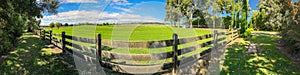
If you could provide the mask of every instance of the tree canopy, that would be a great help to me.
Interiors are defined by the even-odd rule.
[[[17,39],[17,38],[21,36],[23,32],[27,27],[28,31],[32,31],[32,29],[37,28],[40,22],[40,21],[37,20],[37,18],[41,18],[43,17],[41,13],[45,12],[49,12],[54,14],[57,13],[56,10],[57,7],[58,9],[58,1],[50,0],[36,1],[38,0],[1,0],[0,3],[0,42],[0,55],[9,51],[9,49],[13,49],[11,48],[16,45]]]

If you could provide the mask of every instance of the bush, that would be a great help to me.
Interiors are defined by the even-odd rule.
[[[247,28],[245,32],[240,36],[245,37],[251,37],[251,32],[255,31],[254,30],[253,28]]]

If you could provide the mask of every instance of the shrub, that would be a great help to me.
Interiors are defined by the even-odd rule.
[[[255,30],[252,28],[247,28],[245,32],[240,36],[245,37],[250,37],[251,36],[251,32]]]

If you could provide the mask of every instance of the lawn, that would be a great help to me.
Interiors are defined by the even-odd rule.
[[[224,75],[229,74],[248,75],[258,75],[256,74],[263,75],[285,75],[300,74],[300,71],[290,59],[280,52],[278,48],[276,47],[274,43],[282,37],[276,36],[268,36],[260,35],[256,35],[251,38],[239,39],[240,43],[236,43],[229,47],[226,52],[227,54],[223,67],[221,74]],[[248,43],[253,43],[258,45],[262,51],[260,54],[248,54],[246,51],[246,47]]]
[[[0,66],[1,67],[0,71],[0,75],[55,75],[78,74],[74,67],[69,66],[68,64],[64,63],[64,59],[59,58],[63,56],[58,54],[53,53],[53,50],[50,48],[48,48],[46,43],[43,43],[45,42],[39,39],[41,38],[36,37],[31,33],[25,33],[21,38],[21,39],[18,46],[15,51],[11,52],[12,53],[6,57],[8,58],[6,58],[0,62],[1,63]]]
[[[179,36],[179,38],[193,37],[203,35],[210,34],[213,32],[210,30],[190,29],[188,28],[175,28],[167,26],[157,25],[119,25],[99,26],[95,26],[87,25],[85,26],[78,26],[59,28],[60,29],[55,28],[51,29],[52,28],[46,28],[46,30],[51,30],[56,34],[61,34],[61,32],[65,31],[67,35],[69,35],[88,38],[95,38],[96,33],[98,33],[102,34],[102,38],[106,40],[122,40],[139,41],[143,41],[164,40],[168,40],[172,39],[172,34],[176,32]],[[160,53],[173,51],[171,45],[170,47],[158,48],[123,48],[103,49],[111,52],[129,54],[147,54]],[[178,49],[180,49],[197,45],[202,43],[207,42],[212,40],[212,38],[208,38],[208,39],[201,40],[188,43],[179,45]],[[182,57],[187,57],[198,53],[202,51],[211,47],[212,46],[208,46],[203,48],[202,48],[186,54],[179,56],[179,58]],[[79,43],[81,42],[72,41],[74,43],[78,44],[95,48],[95,45],[93,44]],[[92,54],[87,52],[87,55]],[[171,59],[166,60],[171,62]],[[225,36],[221,36],[219,38],[223,37]],[[66,40],[70,41],[71,43],[71,40]]]
[[[134,41],[142,40],[140,41],[149,40],[167,40],[172,39],[172,35],[173,33],[177,33],[179,36],[179,38],[189,37],[202,35],[207,34],[209,34],[213,31],[207,30],[192,29],[184,28],[173,28],[168,26],[156,25],[117,25],[99,26],[95,26],[87,25],[85,26],[78,26],[59,28],[44,28],[47,30],[53,30],[53,33],[57,34],[61,34],[64,30],[65,31],[67,35],[71,35],[76,36],[88,38],[95,38],[96,33],[102,34],[102,38],[104,39],[115,40],[136,40]]]

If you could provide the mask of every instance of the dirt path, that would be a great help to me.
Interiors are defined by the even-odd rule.
[[[31,33],[25,33],[21,38],[21,39],[17,48],[8,55],[1,61],[0,62],[0,75],[21,75],[25,74],[26,75],[30,74],[31,75],[45,75],[43,74],[50,75],[55,75],[60,74],[58,75],[73,74],[77,74],[77,71],[72,67],[64,63],[62,59],[58,57],[62,56],[61,55],[60,52],[50,45],[46,44],[44,41],[40,40],[38,36],[34,35]]]

